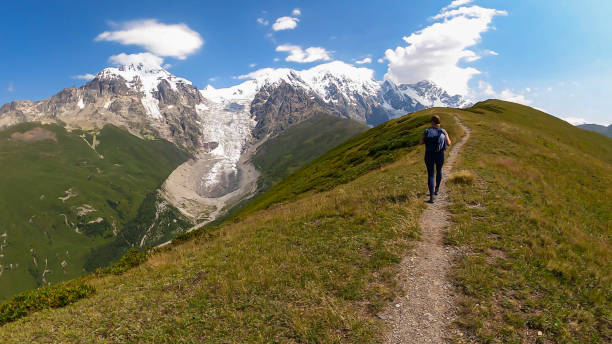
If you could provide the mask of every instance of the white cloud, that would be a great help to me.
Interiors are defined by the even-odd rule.
[[[7,91],[12,93],[14,90],[14,86],[12,82],[10,82],[7,88]]]
[[[300,46],[294,45],[281,45],[276,48],[276,51],[281,52],[289,52],[289,54],[285,60],[291,62],[295,62],[304,63],[317,61],[322,60],[326,61],[331,59],[330,54],[327,50],[321,47],[310,47],[304,50]]]
[[[496,52],[492,50],[488,50],[488,49],[483,52],[487,55],[497,56],[500,55]]]
[[[384,58],[378,58],[377,61],[379,63],[384,63]]]
[[[560,118],[567,122],[571,124],[576,126],[582,124],[586,124],[587,122],[584,118],[572,117],[567,117],[563,118]]]
[[[531,93],[531,88],[527,87],[526,89],[525,87],[525,91],[529,93],[530,91]]]
[[[273,61],[276,62],[280,61],[280,59],[278,58],[274,58]]]
[[[261,24],[265,26],[269,25],[269,21],[264,19],[265,18],[257,18],[257,23]]]
[[[301,10],[299,8],[295,8],[294,10],[293,8],[292,15],[295,16],[300,16],[301,14]]]
[[[71,78],[73,79],[90,80],[94,79],[97,76],[95,75],[90,73],[86,73],[86,74],[72,76]]]
[[[273,24],[272,29],[275,31],[288,30],[295,29],[299,20],[298,18],[286,16],[284,16],[276,19],[275,23]]]
[[[157,56],[150,53],[129,54],[121,53],[121,54],[110,56],[109,60],[112,64],[117,65],[142,64],[146,66],[153,67],[160,67],[163,62],[163,58]]]
[[[445,11],[454,8],[464,5],[468,4],[474,1],[472,0],[453,0],[450,4],[442,9],[442,11]]]
[[[217,80],[219,78],[217,77],[212,77],[208,78],[209,83],[210,82],[213,82]]]
[[[234,76],[231,78],[239,80],[250,79],[264,78],[269,75],[273,74],[276,70],[277,69],[267,67],[267,68],[258,69],[258,70],[245,74],[237,76]]]
[[[484,99],[489,99],[494,98],[517,103],[525,105],[529,105],[533,102],[531,100],[526,98],[523,94],[515,93],[509,89],[505,89],[500,92],[496,92],[492,86],[492,85],[484,81],[479,81],[477,91],[472,91],[471,97],[475,98],[479,100]]]
[[[408,45],[404,47],[399,46],[394,49],[386,49],[385,56],[389,63],[385,78],[398,83],[413,83],[423,80],[431,80],[452,94],[465,94],[469,93],[468,82],[474,75],[481,73],[476,68],[459,66],[459,62],[472,62],[480,58],[474,51],[467,49],[480,42],[482,33],[486,32],[491,29],[490,23],[495,16],[508,14],[504,11],[474,6],[450,9],[459,6],[457,1],[432,18],[438,21],[423,29],[403,38]]]
[[[256,63],[252,63],[250,64],[249,65],[250,68],[253,68],[258,65]]]
[[[504,89],[499,95],[498,97],[499,99],[517,103],[525,105],[529,105],[533,102],[525,97],[524,95],[515,93],[512,91],[508,89]]]
[[[119,29],[115,31],[106,31],[98,35],[94,41],[112,41],[127,45],[135,45],[140,46],[158,56],[173,57],[181,60],[194,53],[204,44],[204,41],[198,32],[194,31],[184,24],[166,24],[157,22],[154,18],[145,20],[132,21],[121,24]]]
[[[356,64],[368,64],[372,62],[372,59],[370,57],[366,57],[366,58],[359,60],[355,61]]]

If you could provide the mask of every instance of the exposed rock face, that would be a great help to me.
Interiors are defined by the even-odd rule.
[[[303,88],[297,88],[283,81],[278,86],[274,85],[267,86],[261,89],[255,96],[250,106],[250,111],[257,123],[254,129],[254,136],[258,139],[262,139],[267,136],[273,136],[278,134],[290,126],[309,118],[312,112],[321,111],[325,108],[325,104],[320,98],[313,95]]]
[[[47,99],[38,102],[18,101],[6,104],[0,108],[0,127],[6,127],[17,123],[34,121],[63,123],[70,128],[93,129],[102,127],[108,123],[123,127],[138,136],[145,137],[158,136],[190,149],[197,149],[202,145],[199,141],[201,134],[196,106],[204,101],[199,91],[186,80],[175,77],[160,67],[139,64],[105,69],[97,75],[95,79],[78,88],[68,88]]]
[[[378,82],[374,80],[372,71],[365,68],[357,68],[338,61],[321,65],[302,71],[288,69],[264,69],[245,76],[252,79],[233,87],[218,90],[208,87],[202,92],[206,98],[217,98],[232,99],[238,96],[242,98],[252,98],[251,113],[257,122],[253,135],[258,139],[281,132],[289,126],[306,119],[316,112],[323,111],[343,118],[347,118],[372,125],[376,125],[393,118],[433,106],[465,107],[470,103],[459,95],[451,96],[445,91],[427,80],[414,84],[396,85],[390,81]]]

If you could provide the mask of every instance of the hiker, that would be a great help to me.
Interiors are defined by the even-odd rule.
[[[447,131],[440,127],[440,117],[434,114],[431,118],[431,126],[425,130],[418,144],[425,144],[426,148],[425,157],[425,163],[427,168],[429,193],[430,197],[428,201],[430,203],[434,203],[434,195],[437,195],[440,187],[442,176],[442,167],[444,163],[444,151],[452,144]],[[435,190],[434,188],[434,165],[436,172],[436,179]]]

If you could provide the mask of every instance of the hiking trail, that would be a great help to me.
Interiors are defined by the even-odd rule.
[[[461,152],[463,146],[470,136],[470,130],[456,117],[457,124],[464,130],[465,134],[460,141],[454,144],[454,148],[450,151],[443,167],[443,180],[438,195],[433,204],[428,204],[419,221],[422,232],[422,237],[411,252],[400,262],[399,282],[406,294],[395,299],[379,316],[387,322],[388,330],[385,334],[384,343],[444,343],[452,336],[453,332],[449,326],[455,317],[456,313],[454,290],[450,270],[457,253],[455,248],[444,245],[443,240],[447,228],[450,224],[449,201],[445,182],[454,166],[457,155]]]

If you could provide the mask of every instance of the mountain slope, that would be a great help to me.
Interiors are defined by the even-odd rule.
[[[463,296],[457,321],[470,341],[485,342],[610,342],[610,321],[610,212],[612,196],[612,147],[607,138],[592,135],[532,108],[500,101],[486,101],[466,110],[431,108],[366,131],[310,163],[254,201],[250,209],[223,226],[192,233],[182,242],[152,255],[146,263],[119,276],[89,277],[86,281],[96,287],[96,294],[66,308],[37,313],[0,327],[0,338],[5,342],[51,341],[142,342],[166,341],[185,342],[379,342],[384,328],[376,314],[401,291],[396,284],[397,265],[414,239],[419,237],[418,219],[424,207],[425,173],[422,161],[423,148],[413,146],[432,113],[441,113],[443,125],[455,141],[463,135],[451,118],[457,115],[473,132],[456,164],[475,175],[475,184],[449,184],[452,200],[453,224],[446,241],[465,252],[453,271]]]
[[[5,299],[20,291],[49,283],[54,283],[81,275],[85,262],[92,256],[89,251],[125,236],[130,221],[136,217],[147,195],[152,194],[172,170],[188,157],[168,141],[139,139],[116,127],[108,126],[97,132],[67,131],[60,126],[29,123],[15,126],[0,133],[0,175],[0,211],[2,239],[0,257],[0,298]],[[114,257],[119,258],[126,248],[123,244],[123,250],[116,250]]]
[[[600,133],[609,137],[612,137],[612,125],[605,126],[596,124],[582,124],[577,126],[580,127],[580,128],[593,131]]]
[[[323,113],[312,117],[289,128],[276,137],[268,140],[259,147],[253,159],[254,164],[262,174],[262,181],[259,190],[266,190],[314,159],[338,145],[360,133],[366,131],[368,127],[355,121],[343,119]]]
[[[452,208],[454,225],[447,238],[447,242],[463,247],[469,253],[462,258],[456,269],[457,282],[465,294],[460,306],[459,323],[481,342],[522,342],[607,343],[612,339],[612,325],[610,321],[612,274],[612,140],[577,128],[550,115],[521,105],[499,101],[486,101],[462,112],[459,117],[473,130],[458,168],[471,171],[477,176],[475,185],[451,185]]]

